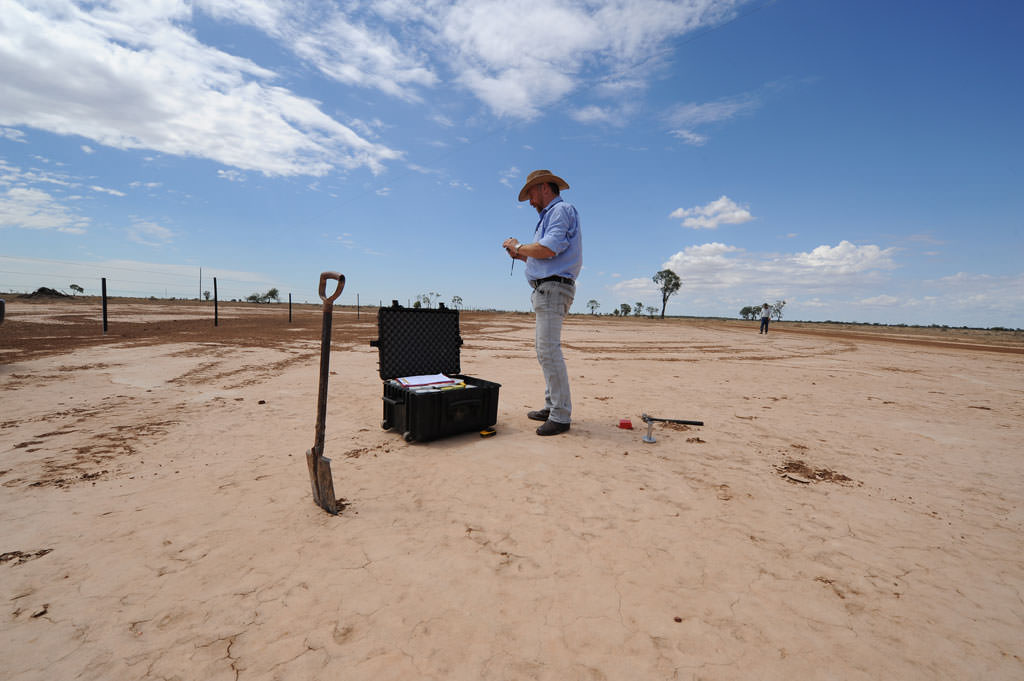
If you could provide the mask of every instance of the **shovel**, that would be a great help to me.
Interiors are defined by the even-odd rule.
[[[344,275],[334,272],[324,272],[320,275],[319,286],[319,296],[323,302],[323,321],[319,388],[315,434],[315,443],[312,449],[307,450],[306,455],[314,502],[329,513],[337,515],[339,508],[335,495],[329,459],[323,456],[329,371],[333,302],[341,293],[345,283]],[[338,282],[336,291],[330,296],[326,296],[325,286],[328,279],[332,279]]]

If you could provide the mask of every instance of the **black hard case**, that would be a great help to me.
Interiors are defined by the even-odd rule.
[[[382,428],[400,431],[406,441],[427,441],[464,432],[481,430],[496,424],[498,397],[500,384],[461,374],[459,321],[458,310],[447,309],[442,303],[437,309],[421,308],[404,308],[394,300],[391,307],[378,308],[378,339],[370,342],[379,352],[379,373],[383,382],[383,413]],[[394,378],[438,373],[463,380],[468,387],[454,390],[418,392],[392,382]]]

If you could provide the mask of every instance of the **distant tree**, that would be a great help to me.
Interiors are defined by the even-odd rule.
[[[647,306],[645,309],[647,313],[647,315],[651,318],[655,317],[654,316],[658,311],[656,307],[652,306]]]
[[[441,294],[437,292],[426,292],[428,293],[421,294],[417,296],[417,300],[420,301],[422,307],[431,308],[433,304],[435,298],[439,298]]]
[[[596,299],[592,299],[587,302],[587,306],[590,310],[592,315],[595,314],[596,310],[600,307],[600,303]]]
[[[621,314],[621,310],[618,308],[614,308],[611,314],[614,316],[620,316]]]
[[[207,290],[202,293],[206,301],[210,300],[211,296],[211,291]]]
[[[253,293],[246,298],[246,301],[257,303],[268,303],[271,301],[279,302],[279,292],[277,288],[272,288],[265,293]],[[206,292],[208,298],[208,292]]]
[[[631,313],[632,307],[627,303],[622,303],[619,308],[621,316],[627,316]]]
[[[678,292],[681,287],[682,282],[676,273],[669,269],[664,269],[655,274],[652,278],[655,283],[659,286],[662,296],[662,301],[661,318],[664,318],[665,309],[668,301],[671,296]]]
[[[452,296],[452,305],[457,309],[461,309],[463,303],[463,299],[459,296]]]
[[[633,314],[636,316],[642,316],[644,308],[643,303],[638,301],[634,306],[634,310]]]
[[[782,316],[782,310],[786,303],[786,301],[782,300],[778,300],[771,306],[771,310],[770,312],[772,317],[777,320],[781,320]]]
[[[751,320],[755,320],[760,317],[761,305],[744,306],[740,311],[741,318]]]
[[[418,296],[418,298],[413,303],[412,307],[415,309],[420,309],[422,306],[421,301]]]
[[[69,287],[71,290],[77,293],[84,293],[84,289],[80,286],[76,284],[72,283]]]

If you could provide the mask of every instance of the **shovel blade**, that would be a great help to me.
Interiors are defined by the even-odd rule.
[[[319,490],[319,499],[318,503],[324,510],[333,515],[338,514],[338,504],[335,495],[329,457],[319,456],[317,462],[317,479]]]
[[[313,449],[308,449],[306,453],[307,468],[309,473],[314,503],[320,506],[320,493],[318,481],[317,462],[318,456],[315,454]]]
[[[334,491],[333,478],[330,466],[330,459],[317,455],[313,449],[309,449],[306,453],[307,467],[309,471],[311,485],[314,503],[315,503],[329,513],[336,515],[338,511],[338,506]]]

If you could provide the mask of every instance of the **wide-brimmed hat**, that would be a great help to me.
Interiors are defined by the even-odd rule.
[[[527,200],[527,192],[533,186],[540,183],[553,182],[562,190],[570,189],[568,183],[563,179],[555,175],[548,170],[535,170],[528,175],[526,182],[519,194],[518,199],[521,202]]]

